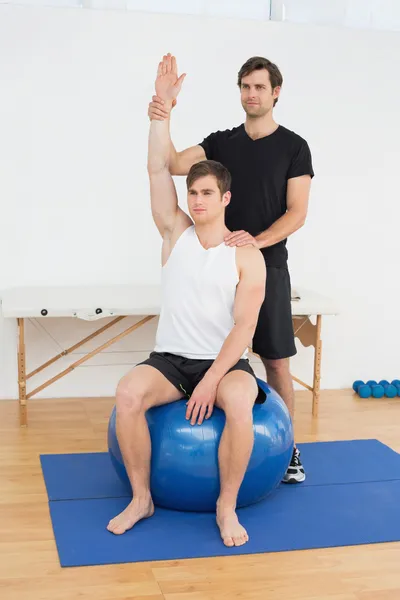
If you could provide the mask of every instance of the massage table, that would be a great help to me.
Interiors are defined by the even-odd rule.
[[[159,285],[111,285],[104,286],[48,287],[19,287],[6,289],[1,293],[2,313],[4,318],[17,320],[18,330],[18,382],[20,422],[21,426],[27,426],[27,401],[39,392],[84,363],[103,350],[159,315],[160,311],[161,291]],[[26,372],[25,319],[47,319],[55,317],[69,317],[87,320],[96,320],[109,319],[102,327],[72,346],[58,354],[29,373]],[[321,334],[322,315],[337,315],[337,308],[331,300],[315,292],[295,287],[292,292],[292,314],[295,335],[305,347],[314,346],[314,360],[313,383],[309,385],[294,376],[293,379],[312,393],[312,415],[318,416],[320,388],[321,354],[322,347]],[[125,330],[83,356],[58,374],[32,390],[27,390],[27,381],[32,377],[61,358],[70,354],[87,342],[110,328],[127,316],[137,316],[142,318]],[[315,317],[315,325],[312,321],[311,317]]]

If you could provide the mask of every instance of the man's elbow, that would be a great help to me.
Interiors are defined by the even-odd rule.
[[[181,156],[181,153],[177,152],[172,156],[171,157],[169,167],[170,174],[174,176],[183,175],[187,175],[188,170],[186,168],[185,170],[184,160]]]
[[[294,211],[292,212],[294,219],[294,232],[302,227],[303,227],[306,221],[307,215],[307,211]]]
[[[299,228],[303,227],[305,225],[307,217],[307,211],[303,212],[302,212],[299,217]]]
[[[171,160],[169,166],[169,171],[172,176],[175,176],[180,175],[179,170],[179,164],[177,160]]]

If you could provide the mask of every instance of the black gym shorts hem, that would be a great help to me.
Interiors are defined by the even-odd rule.
[[[204,376],[215,360],[194,359],[190,359],[170,353],[153,351],[146,360],[137,365],[149,365],[161,372],[164,376],[184,397],[189,399],[194,389]],[[257,383],[258,389],[258,394],[255,403],[260,404],[264,403],[266,399],[266,392],[258,385],[257,378],[248,360],[242,358],[234,365],[229,369],[227,373],[237,370],[245,371],[254,377]]]

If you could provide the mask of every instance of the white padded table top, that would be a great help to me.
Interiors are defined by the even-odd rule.
[[[73,317],[91,320],[113,316],[144,315],[156,315],[160,314],[161,292],[160,285],[111,285],[107,286],[38,287],[22,287],[5,289],[1,292],[2,312],[4,317],[22,318],[51,317]],[[292,296],[299,295],[300,299],[292,299],[292,312],[294,316],[317,315],[336,315],[338,311],[333,301],[326,297],[315,292],[295,287]]]
[[[83,286],[61,287],[25,287],[5,289],[2,294],[2,312],[5,317],[62,317],[73,316],[88,320],[112,316],[126,315],[141,315],[160,314],[160,285],[111,285],[109,286]],[[47,315],[41,313],[47,310]]]

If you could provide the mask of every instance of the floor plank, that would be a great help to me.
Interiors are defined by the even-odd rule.
[[[26,430],[19,427],[17,401],[0,401],[0,511],[2,519],[0,533],[0,597],[5,600],[71,600],[79,597],[85,600],[282,600],[400,600],[400,543],[227,557],[61,569],[59,563],[48,510],[46,493],[39,462],[39,453],[96,452],[106,450],[106,429],[113,402],[110,398],[31,400],[29,404],[29,425]],[[311,395],[306,392],[297,392],[295,427],[297,442],[376,438],[400,452],[398,425],[400,421],[400,399],[359,399],[350,390],[321,392],[319,418],[311,416]]]

